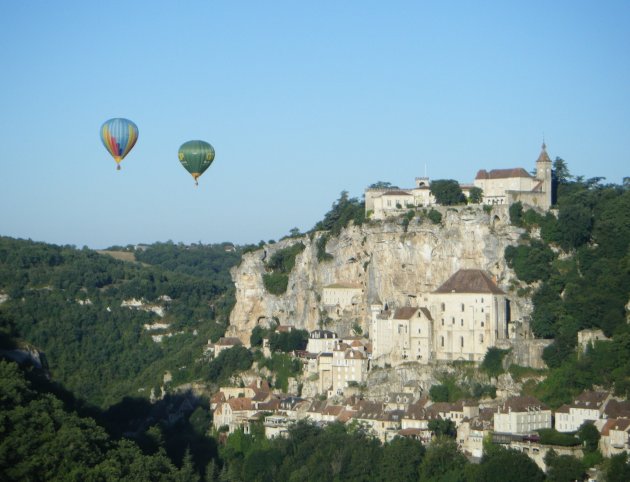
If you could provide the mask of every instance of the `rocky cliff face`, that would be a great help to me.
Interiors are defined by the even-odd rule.
[[[476,205],[472,207],[440,208],[443,218],[441,224],[434,224],[425,217],[420,223],[418,217],[413,218],[405,232],[400,218],[348,227],[336,238],[331,238],[326,245],[326,251],[333,256],[332,260],[318,263],[316,243],[321,233],[299,239],[286,239],[244,256],[241,264],[230,272],[236,286],[236,304],[231,314],[228,336],[237,336],[247,345],[251,331],[256,325],[268,323],[272,319],[281,324],[309,330],[317,329],[324,320],[328,319],[330,329],[338,330],[342,336],[356,322],[366,331],[369,318],[369,306],[373,303],[386,303],[390,306],[424,306],[423,295],[434,290],[460,268],[484,269],[494,276],[499,286],[507,292],[510,282],[515,276],[507,266],[503,257],[505,246],[516,243],[521,231],[510,225],[507,206],[496,206],[489,214]],[[297,256],[285,294],[278,296],[267,293],[263,285],[262,276],[266,271],[265,262],[276,251],[299,241],[305,243],[306,249]],[[322,288],[330,283],[358,283],[364,290],[357,304],[342,312],[324,306],[321,301]],[[528,300],[519,300],[513,295],[512,318],[517,319],[530,312]]]

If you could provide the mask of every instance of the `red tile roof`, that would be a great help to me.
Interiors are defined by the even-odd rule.
[[[412,318],[414,314],[418,311],[418,308],[414,307],[404,307],[396,309],[394,314],[393,319],[400,320],[408,320]]]
[[[482,179],[496,179],[519,178],[533,178],[525,169],[521,168],[512,168],[510,169],[494,169],[490,171],[483,170],[479,170],[477,174],[475,179],[481,180]]]
[[[525,395],[523,396],[511,397],[498,407],[498,411],[501,413],[508,413],[509,411],[516,412],[526,412],[532,409],[548,410],[548,407],[541,401],[534,397]]]
[[[410,196],[412,195],[408,192],[400,190],[396,190],[392,191],[388,191],[382,194],[382,196],[396,196],[405,195]]]
[[[609,419],[604,426],[601,433],[602,436],[610,436],[610,430],[621,431],[627,431],[630,427],[630,419],[618,418],[620,419]]]
[[[438,288],[434,293],[488,293],[502,295],[506,294],[501,290],[487,273],[478,269],[460,269]]]

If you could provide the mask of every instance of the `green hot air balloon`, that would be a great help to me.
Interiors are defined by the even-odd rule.
[[[198,185],[198,179],[213,162],[215,155],[214,148],[207,142],[199,140],[193,140],[183,143],[179,149],[178,154],[179,159],[184,168],[191,174],[195,181],[195,185]]]

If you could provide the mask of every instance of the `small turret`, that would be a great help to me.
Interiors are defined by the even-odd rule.
[[[541,183],[539,190],[545,193],[545,203],[539,207],[546,209],[552,206],[552,162],[546,150],[546,145],[543,139],[541,151],[537,160],[536,161],[536,177]]]

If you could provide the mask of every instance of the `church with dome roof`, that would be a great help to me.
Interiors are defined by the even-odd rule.
[[[531,174],[521,167],[488,170],[483,169],[479,170],[472,184],[460,184],[463,193],[469,198],[472,188],[478,188],[482,190],[482,205],[510,205],[516,202],[520,202],[524,205],[547,211],[553,204],[552,162],[546,150],[546,145],[543,141],[541,151],[536,162],[535,176]],[[413,208],[435,205],[436,201],[430,191],[430,181],[428,177],[416,178],[416,186],[410,189],[390,188],[368,188],[365,192],[365,205],[366,213],[371,213],[372,219],[380,219],[401,214]]]

